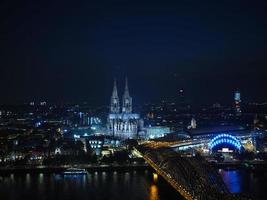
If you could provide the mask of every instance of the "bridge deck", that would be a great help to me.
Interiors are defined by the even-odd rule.
[[[177,191],[187,200],[193,200],[193,198],[184,188],[171,178],[169,174],[168,174],[162,170],[151,160],[146,156],[143,156],[143,157],[148,164],[153,167],[153,169],[167,181],[173,188]]]

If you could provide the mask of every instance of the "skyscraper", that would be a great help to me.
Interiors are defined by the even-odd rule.
[[[235,91],[234,95],[235,109],[236,114],[241,114],[241,104],[240,106],[241,102],[241,95],[239,91]]]

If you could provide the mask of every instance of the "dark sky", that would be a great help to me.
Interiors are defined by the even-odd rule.
[[[117,77],[121,91],[123,87],[124,77],[128,75],[130,90],[135,104],[156,99],[175,96],[180,88],[185,89],[185,94],[194,104],[219,102],[224,103],[231,103],[233,96],[233,91],[238,88],[244,101],[262,101],[267,100],[267,1],[238,0],[220,1],[177,1],[170,3],[166,1],[141,3],[137,1],[128,1],[116,2],[111,0],[107,1],[55,1],[14,1],[6,0],[0,4],[0,103],[13,103],[34,100],[44,100],[55,102],[91,101],[98,104],[108,104],[112,86],[113,78]]]

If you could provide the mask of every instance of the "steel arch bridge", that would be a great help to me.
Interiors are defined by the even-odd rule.
[[[215,168],[211,167],[209,163],[202,157],[197,156],[195,157],[185,157],[180,154],[169,147],[164,146],[155,142],[150,142],[136,147],[135,150],[156,172],[158,174],[170,184],[184,199],[189,200],[248,200],[248,198],[234,195],[230,193],[218,172]]]
[[[233,147],[235,149],[239,151],[241,150],[242,145],[240,141],[235,137],[229,134],[220,134],[218,135],[211,140],[208,144],[210,150],[212,150],[220,145],[225,144],[226,144]]]

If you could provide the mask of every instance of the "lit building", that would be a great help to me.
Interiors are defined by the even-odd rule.
[[[86,126],[90,125],[90,118],[88,114],[88,113],[79,112],[78,114],[79,118],[79,125],[82,126]]]
[[[188,125],[188,129],[196,129],[197,128],[197,124],[195,119],[193,118],[192,117],[189,127]]]
[[[143,138],[148,139],[154,139],[158,138],[163,137],[170,133],[171,131],[169,127],[161,126],[152,126],[144,128],[145,132],[145,136],[144,134]]]
[[[240,106],[241,102],[241,95],[239,91],[236,91],[234,94],[235,108],[236,115],[237,114],[241,114],[241,104]]]
[[[111,99],[110,108],[110,112],[108,116],[107,123],[108,134],[114,137],[122,139],[134,138],[138,137],[138,131],[142,128],[143,124],[143,120],[141,119],[139,114],[133,113],[132,112],[132,98],[129,93],[128,85],[127,78],[125,84],[125,89],[124,93],[122,97],[122,108],[120,108],[120,102],[119,100],[116,82],[115,80],[112,94]]]

